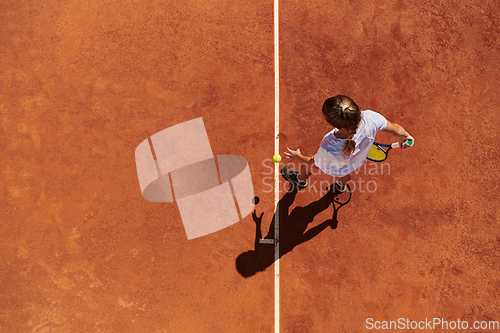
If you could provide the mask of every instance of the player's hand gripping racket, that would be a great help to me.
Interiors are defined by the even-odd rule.
[[[396,142],[392,144],[383,144],[375,142],[374,142],[368,154],[367,159],[371,161],[377,162],[381,162],[386,160],[388,156],[389,151],[394,148],[399,148],[400,146],[399,142]],[[413,145],[413,141],[411,140],[407,140],[406,143],[409,147]]]

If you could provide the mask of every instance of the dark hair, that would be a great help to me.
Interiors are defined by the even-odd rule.
[[[356,144],[353,138],[361,119],[361,113],[360,109],[352,99],[343,95],[337,95],[327,99],[323,104],[322,111],[327,122],[334,127],[339,128],[347,129],[348,133],[348,137],[346,142],[342,151],[346,156],[350,156],[354,150]]]

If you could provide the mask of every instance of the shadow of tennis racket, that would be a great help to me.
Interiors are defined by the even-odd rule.
[[[334,208],[332,219],[328,221],[330,221],[330,226],[332,229],[336,229],[338,224],[338,220],[337,217],[339,209],[349,203],[352,197],[352,191],[349,185],[350,184],[346,184],[346,188],[343,193],[341,193],[335,196],[332,202],[333,210]],[[334,187],[333,183],[332,186]]]

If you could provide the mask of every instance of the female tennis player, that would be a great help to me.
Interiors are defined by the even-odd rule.
[[[383,131],[398,137],[400,146],[403,150],[411,146],[405,141],[410,140],[414,143],[414,139],[402,126],[390,122],[379,113],[369,110],[362,111],[350,97],[338,95],[329,98],[323,103],[322,112],[325,119],[334,129],[325,135],[316,154],[312,157],[302,156],[300,149],[294,150],[287,148],[288,152],[284,152],[285,158],[301,161],[299,172],[287,166],[283,166],[281,173],[286,180],[297,185],[301,190],[307,186],[307,180],[311,175],[312,168],[317,167],[325,173],[339,179],[335,183],[336,192],[341,193],[345,190],[345,185],[351,178],[351,172],[362,166],[365,162],[376,135],[377,131]]]

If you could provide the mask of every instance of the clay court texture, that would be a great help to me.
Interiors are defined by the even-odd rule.
[[[483,323],[500,322],[500,236],[499,167],[500,3],[496,0],[441,0],[279,1],[279,11],[275,13],[273,1],[185,0],[0,1],[0,132],[1,203],[0,208],[0,332],[270,332],[465,331],[455,324],[467,322],[469,332],[499,332]],[[255,213],[220,231],[188,241],[177,205],[144,200],[139,184],[134,153],[139,143],[161,130],[202,117],[214,155],[236,155],[247,159],[256,198]],[[392,151],[386,161],[390,167],[370,174],[370,162],[352,180],[376,185],[376,191],[355,189],[350,202],[339,210],[337,228],[328,227],[334,210],[321,199],[332,179],[319,173],[310,178],[310,187],[292,195],[275,171],[272,156],[290,147],[310,156],[316,153],[323,136],[332,129],[321,116],[322,101],[335,94],[349,95],[363,110],[370,109],[403,126],[416,139],[413,148]],[[287,210],[279,213],[281,241],[278,276],[273,244],[266,244],[258,260],[236,267],[237,260],[253,252],[259,218],[263,237],[273,235],[276,186]],[[407,323],[438,319],[455,323],[454,327],[382,327],[401,319]],[[275,14],[279,14],[279,101],[275,97]],[[385,133],[378,133],[377,142],[391,143],[393,139]],[[275,132],[276,105],[279,109],[278,150]],[[471,329],[476,320],[484,326]]]

